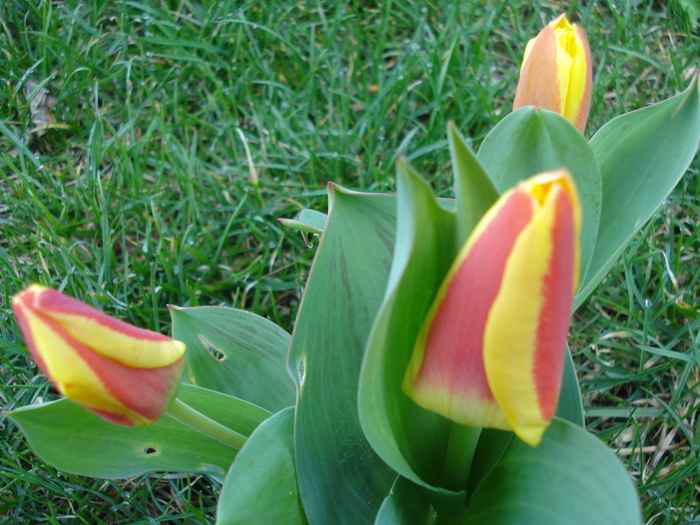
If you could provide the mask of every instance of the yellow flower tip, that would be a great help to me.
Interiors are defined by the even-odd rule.
[[[556,188],[560,188],[566,192],[571,200],[577,205],[579,204],[578,194],[571,174],[565,167],[560,169],[544,172],[534,176],[521,183],[527,192],[533,196],[537,201],[539,205],[543,204],[551,193]]]
[[[168,337],[124,323],[58,291],[38,285],[33,285],[12,298],[12,306],[30,351],[40,368],[62,394],[112,422],[131,425],[151,423],[161,417],[177,393],[184,365],[185,345]]]
[[[549,426],[549,422],[541,425],[523,426],[517,427],[513,429],[514,433],[524,442],[532,447],[536,447],[540,444],[545,432]]]
[[[569,21],[566,14],[562,13],[549,24],[556,32],[569,32],[573,31],[574,27]]]

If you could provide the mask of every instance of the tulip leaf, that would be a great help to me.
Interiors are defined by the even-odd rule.
[[[279,219],[280,223],[291,228],[296,229],[302,232],[320,235],[324,230],[327,219],[327,215],[321,212],[309,209],[304,209],[299,213],[295,219]]]
[[[300,231],[304,240],[309,248],[312,244],[309,239],[309,235],[320,235],[324,230],[327,219],[327,215],[321,212],[309,209],[304,209],[299,213],[295,219],[279,219],[280,223],[290,228]]]
[[[572,357],[567,344],[566,353],[564,363],[563,377],[557,409],[556,416],[569,421],[579,426],[584,427],[584,416],[581,392]]]
[[[533,448],[515,437],[497,463],[473,493],[465,525],[511,525],[515,523],[529,523],[541,525],[598,525],[605,523],[620,525],[639,525],[642,521],[636,489],[622,463],[602,442],[582,428],[564,420],[555,419],[538,447]]]
[[[418,486],[402,476],[398,476],[389,494],[385,499],[380,508],[379,512],[375,521],[375,525],[427,525],[431,516],[431,508],[429,500],[427,499],[423,490]]]
[[[279,412],[269,418],[256,428],[236,457],[229,471],[219,496],[216,525],[243,525],[261,522],[263,516],[266,523],[277,523],[291,525],[303,525],[307,523],[298,493],[294,460],[294,409],[290,407]]]
[[[602,127],[591,140],[591,145],[601,169],[603,188],[603,199],[600,228],[595,251],[588,274],[578,294],[579,304],[587,297],[605,276],[627,244],[665,200],[685,172],[696,153],[700,139],[700,72],[696,74],[691,84],[685,92],[660,103],[619,116]]]
[[[186,377],[193,384],[243,399],[273,412],[294,405],[296,396],[294,384],[286,368],[286,355],[291,338],[287,332],[269,320],[246,311],[223,307],[196,307],[188,308],[170,307],[173,321],[173,338],[182,341],[187,345],[186,358]]]
[[[360,377],[359,406],[361,422],[366,435],[373,447],[392,468],[413,482],[433,490],[435,496],[448,505],[462,505],[464,486],[451,487],[451,491],[438,488],[444,477],[443,468],[452,426],[450,421],[415,404],[402,390],[402,384],[422,322],[458,250],[456,232],[457,228],[455,215],[441,208],[428,185],[404,161],[397,164],[399,190],[398,195],[398,220],[394,258],[386,294],[369,339]]]
[[[454,173],[454,184],[457,204],[456,208],[458,235],[458,242],[460,246],[465,243],[472,230],[486,212],[497,199],[499,195],[493,184],[474,154],[466,141],[451,121],[448,125],[448,140]]]
[[[166,414],[153,425],[133,427],[121,426],[110,423],[67,399],[23,407],[6,414],[20,427],[31,447],[42,460],[64,471],[99,478],[126,478],[152,471],[187,472],[206,474],[222,482],[236,454],[235,450],[183,425]],[[177,398],[209,417],[246,436],[250,435],[259,424],[271,415],[268,411],[242,400],[213,391],[190,385],[182,385]]]
[[[383,296],[389,274],[395,234],[396,197],[355,193],[330,185],[330,216],[322,236],[301,304],[290,349],[288,365],[298,384],[299,391],[296,411],[295,448],[299,489],[309,523],[319,525],[334,523],[372,523],[396,476],[373,451],[363,434],[357,414],[357,383],[367,337]]]
[[[562,168],[567,168],[573,175],[581,202],[583,221],[581,236],[581,275],[584,275],[592,257],[600,220],[601,206],[601,176],[595,156],[585,139],[569,120],[553,112],[531,107],[524,107],[510,114],[495,126],[484,140],[476,156],[491,178],[497,190],[502,193],[519,182],[541,172]]]

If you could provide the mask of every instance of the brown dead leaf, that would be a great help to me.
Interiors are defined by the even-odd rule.
[[[57,102],[56,98],[50,95],[49,91],[31,80],[28,80],[25,86],[25,92],[29,101],[31,118],[36,127],[28,133],[35,133],[37,137],[44,136],[46,128],[51,127],[56,124],[56,118],[51,111]]]

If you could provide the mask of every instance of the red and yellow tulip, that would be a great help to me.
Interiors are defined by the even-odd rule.
[[[418,405],[465,425],[511,430],[531,446],[538,445],[555,412],[562,378],[567,336],[578,277],[580,205],[572,178],[565,169],[537,175],[506,192],[484,216],[460,251],[442,284],[421,328],[404,380],[403,389]]]
[[[585,129],[590,107],[592,76],[592,67],[590,51],[585,33],[577,24],[570,24],[565,15],[561,15],[542,30],[537,37],[529,41],[526,47],[514,101],[514,110],[527,106],[534,106],[557,112],[571,121],[582,133]]]
[[[62,394],[107,420],[121,425],[140,425],[151,424],[161,417],[177,394],[183,369],[185,347],[183,343],[157,333],[135,327],[105,314],[86,304],[55,290],[38,285],[33,285],[13,298],[12,306],[31,353],[40,368]]]

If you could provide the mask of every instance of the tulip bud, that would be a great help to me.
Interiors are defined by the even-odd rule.
[[[514,102],[514,110],[527,106],[534,106],[556,112],[567,118],[583,133],[585,129],[590,107],[592,76],[592,65],[589,47],[585,33],[577,24],[570,24],[565,15],[562,14],[542,30],[537,37],[527,43]]]
[[[145,425],[153,423],[161,417],[178,392],[184,364],[185,344],[163,335],[135,327],[105,314],[86,304],[57,291],[38,285],[33,285],[12,298],[12,306],[32,356],[44,374],[48,376],[59,392],[110,422],[125,425]]]
[[[580,209],[574,184],[567,170],[558,170],[533,177],[505,193],[482,218],[459,253],[443,282],[420,330],[403,384],[404,391],[419,405],[464,425],[512,430],[524,441],[533,446],[539,443],[556,410],[563,372],[567,335],[578,276]]]

